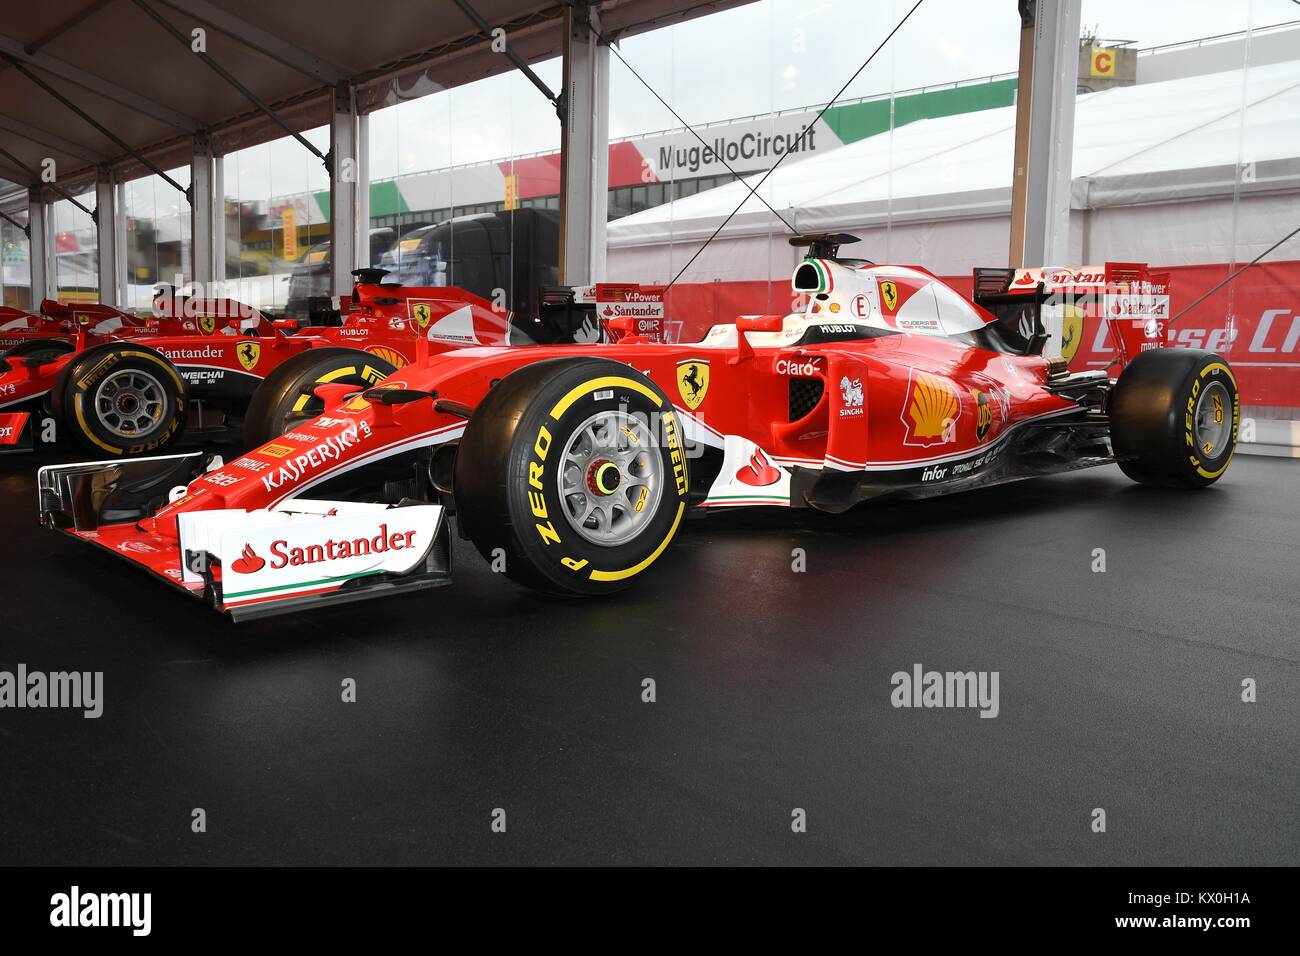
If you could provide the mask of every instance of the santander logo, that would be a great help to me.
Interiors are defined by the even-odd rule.
[[[273,570],[317,564],[358,557],[380,557],[388,553],[414,548],[418,530],[402,530],[392,531],[386,522],[380,524],[375,535],[363,535],[353,539],[329,539],[318,543],[297,544],[286,539],[275,539],[267,545],[270,555],[269,562],[255,552],[250,543],[244,546],[239,557],[229,563],[230,570],[240,574],[253,574],[265,568]]]
[[[772,465],[761,450],[755,450],[746,466],[740,469],[736,474],[736,480],[747,485],[761,487],[771,485],[777,482],[781,476],[781,471]]]
[[[243,549],[240,557],[231,563],[231,569],[240,574],[252,574],[262,569],[265,565],[265,560],[256,554],[250,546],[246,544]]]

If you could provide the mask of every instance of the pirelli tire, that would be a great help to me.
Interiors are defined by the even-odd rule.
[[[452,483],[461,530],[489,563],[504,558],[504,572],[516,582],[545,592],[568,595],[597,595],[617,591],[631,584],[661,557],[680,527],[687,504],[689,481],[681,425],[670,401],[651,380],[624,364],[596,358],[563,358],[524,366],[499,382],[473,412],[460,444]]]
[[[187,384],[173,363],[158,351],[137,343],[110,343],[88,349],[68,363],[60,373],[51,394],[51,408],[57,421],[85,448],[96,453],[117,456],[155,455],[164,451],[181,438],[187,419]]]
[[[349,384],[361,391],[376,385],[397,369],[393,364],[384,359],[361,350],[343,347],[324,347],[306,351],[282,363],[258,386],[249,402],[243,425],[244,440],[251,447],[260,446],[291,429],[294,424],[324,414],[324,401],[310,393],[312,386],[324,384]]]
[[[14,346],[0,355],[0,359],[36,359],[42,364],[47,364],[65,355],[75,351],[75,347],[71,342],[61,339],[27,340]]]
[[[1113,449],[1123,472],[1138,483],[1197,488],[1212,484],[1225,473],[1237,446],[1240,412],[1238,389],[1232,371],[1225,358],[1206,351],[1167,347],[1141,353],[1123,370],[1108,403]]]

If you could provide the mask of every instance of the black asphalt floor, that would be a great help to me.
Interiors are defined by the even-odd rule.
[[[726,514],[692,522],[654,572],[624,596],[598,602],[541,600],[508,582],[461,542],[453,587],[236,627],[124,565],[37,527],[31,462],[0,461],[0,669],[103,671],[104,714],[96,721],[68,711],[0,709],[0,864],[420,864],[447,863],[1294,864],[1300,861],[1300,462],[1238,457],[1218,486],[1195,494],[1138,488],[1112,467],[923,502],[870,507],[839,517],[777,511]],[[998,716],[984,720],[975,709],[894,708],[892,674],[923,670],[998,672]],[[193,809],[206,811],[206,833],[191,832]],[[356,680],[357,702],[341,701],[344,679]],[[1242,702],[1244,680],[1257,682],[1257,702]],[[795,809],[806,812],[806,833],[791,831]],[[1092,572],[1096,548],[1105,549],[1106,573]],[[1105,833],[1093,833],[1094,809],[1105,810]],[[656,702],[642,702],[644,679],[654,680]],[[491,829],[496,809],[505,810],[505,833]],[[803,549],[806,571],[793,572],[794,549]]]

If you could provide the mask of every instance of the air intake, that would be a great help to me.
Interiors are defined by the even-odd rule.
[[[789,421],[792,423],[803,418],[812,412],[820,401],[824,391],[824,384],[821,378],[789,378]]]

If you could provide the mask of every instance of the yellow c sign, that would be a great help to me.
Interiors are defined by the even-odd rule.
[[[1112,78],[1115,74],[1115,50],[1092,47],[1090,58],[1090,74],[1094,77]]]

